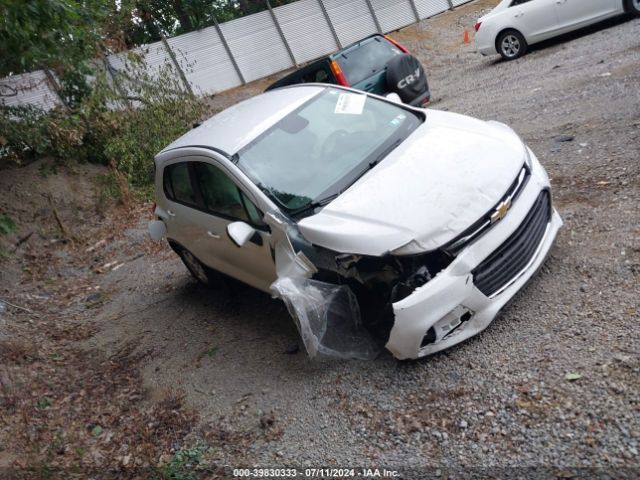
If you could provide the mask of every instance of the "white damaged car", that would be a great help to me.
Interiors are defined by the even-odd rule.
[[[534,154],[508,126],[451,113],[412,107],[370,94],[336,86],[305,84],[270,91],[224,110],[171,144],[156,156],[156,220],[148,225],[153,239],[166,238],[193,275],[205,284],[216,270],[282,299],[295,320],[309,354],[370,359],[383,344],[398,359],[418,358],[452,346],[482,331],[540,268],[550,250],[562,221],[552,205],[549,178]]]

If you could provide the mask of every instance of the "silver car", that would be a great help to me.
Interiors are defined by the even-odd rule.
[[[229,108],[172,143],[156,156],[157,219],[149,225],[154,239],[165,237],[196,279],[206,283],[215,270],[283,299],[295,320],[309,354],[370,358],[381,344],[399,359],[422,357],[456,344],[483,330],[542,265],[562,223],[551,202],[549,178],[533,153],[509,127],[452,113],[416,108],[363,92],[335,86],[303,84],[270,91]]]

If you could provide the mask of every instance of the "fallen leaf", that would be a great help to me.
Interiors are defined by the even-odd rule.
[[[578,373],[567,373],[565,376],[565,380],[571,381],[575,381],[580,379],[584,376],[582,374]]]

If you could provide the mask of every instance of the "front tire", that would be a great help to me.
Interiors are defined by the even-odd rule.
[[[497,49],[504,60],[513,60],[520,57],[525,54],[528,46],[524,38],[521,33],[515,30],[508,30],[501,33],[496,43]]]
[[[637,17],[640,16],[640,0],[627,0],[626,4],[628,12]]]

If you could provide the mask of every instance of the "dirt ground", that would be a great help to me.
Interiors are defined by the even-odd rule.
[[[104,169],[95,166],[57,167],[45,159],[23,168],[0,171],[0,213],[14,219],[18,229],[0,239],[0,472],[47,477],[70,472],[105,476],[158,475],[176,479],[197,464],[204,476],[220,477],[239,467],[360,467],[404,469],[404,478],[460,478],[466,475],[585,478],[606,473],[615,479],[640,477],[640,127],[640,19],[620,18],[537,46],[526,56],[511,63],[480,56],[462,35],[496,0],[479,0],[392,34],[420,58],[427,71],[435,108],[501,121],[513,127],[537,154],[552,179],[554,203],[566,223],[540,276],[482,334],[446,352],[415,362],[398,362],[385,352],[374,361],[311,362],[283,305],[264,294],[234,282],[209,290],[195,283],[169,247],[147,239],[146,224],[151,218],[151,205],[135,200],[123,207],[104,195]],[[216,96],[211,102],[222,108],[262,91],[274,77]]]

